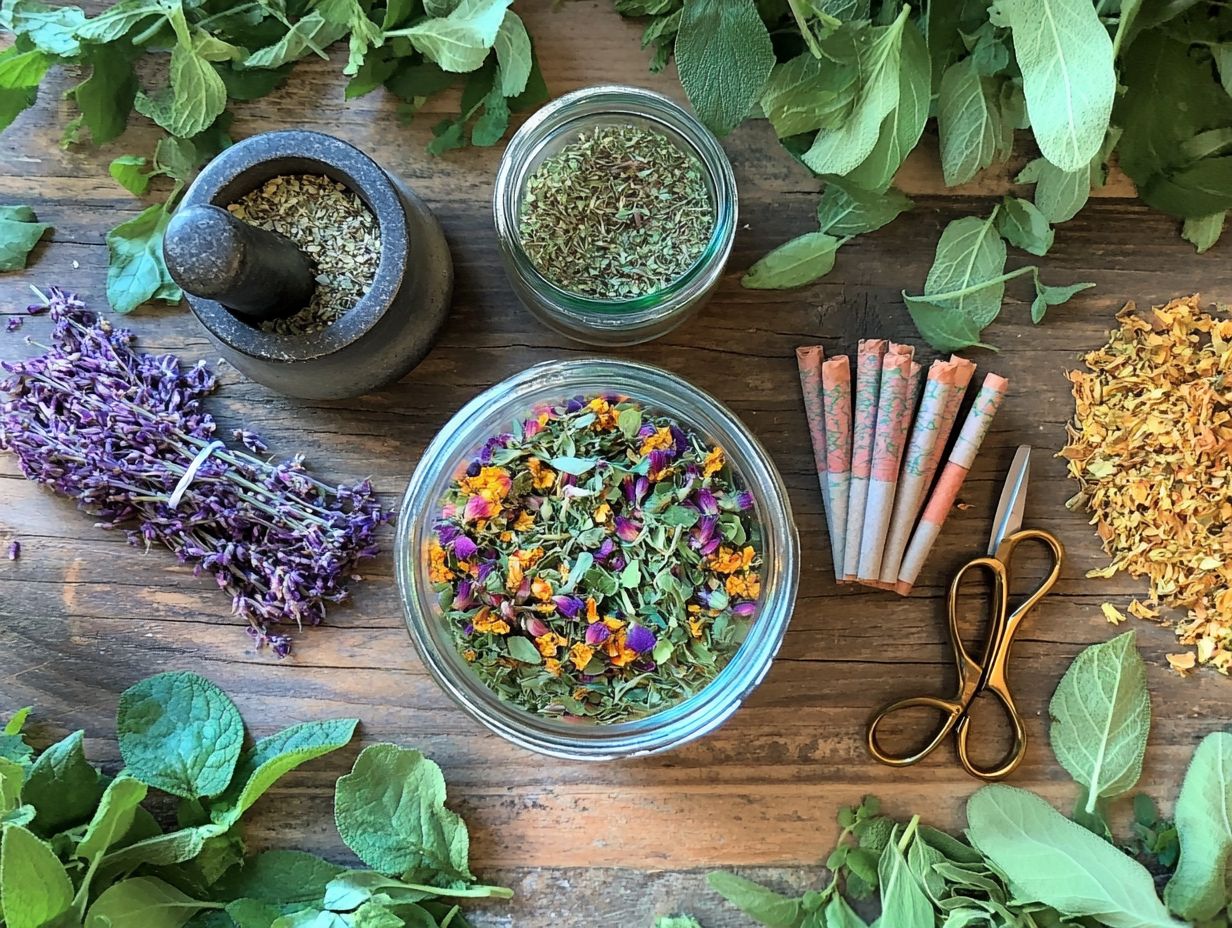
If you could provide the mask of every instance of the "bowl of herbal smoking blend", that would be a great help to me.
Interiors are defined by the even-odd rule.
[[[633,87],[597,86],[570,93],[541,108],[514,134],[501,159],[494,190],[494,214],[504,266],[521,301],[542,322],[573,339],[597,345],[624,345],[647,341],[674,329],[702,306],[717,285],[732,247],[737,217],[737,192],[731,166],[718,140],[686,110],[660,94]]]
[[[798,575],[798,541],[785,487],[769,456],[745,426],[711,396],[664,370],[633,362],[591,359],[540,364],[491,388],[461,409],[426,449],[405,494],[398,526],[396,569],[408,629],[426,666],[441,686],[475,719],[517,745],[549,755],[574,759],[608,759],[669,750],[713,730],[731,716],[768,670],[793,609]]]
[[[397,381],[428,354],[446,317],[452,292],[453,266],[442,230],[426,204],[398,178],[353,145],[323,133],[287,129],[250,137],[223,151],[195,179],[170,222],[163,246],[168,268],[184,290],[191,309],[230,362],[249,377],[289,396],[314,399],[337,399],[361,395]]]

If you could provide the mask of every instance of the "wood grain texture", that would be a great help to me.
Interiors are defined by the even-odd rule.
[[[1023,630],[1012,667],[1020,707],[1029,720],[1030,752],[1014,781],[1068,807],[1075,791],[1047,748],[1046,703],[1061,673],[1081,647],[1112,635],[1098,608],[1106,598],[1120,603],[1140,589],[1129,580],[1087,581],[1083,573],[1103,560],[1085,518],[1062,508],[1074,489],[1056,458],[1071,407],[1063,372],[1102,337],[1125,299],[1147,303],[1198,290],[1215,299],[1232,299],[1227,247],[1197,257],[1170,220],[1139,205],[1118,173],[1077,219],[1059,228],[1054,249],[1041,264],[1048,283],[1097,282],[1037,328],[1016,281],[1001,321],[986,333],[1003,352],[978,354],[978,364],[1010,378],[1010,394],[937,549],[912,598],[834,587],[793,357],[796,345],[821,342],[832,355],[873,334],[919,344],[898,292],[920,287],[944,222],[986,210],[1021,162],[955,190],[942,189],[934,144],[914,154],[899,178],[918,208],[887,228],[843,248],[834,273],[813,288],[789,293],[743,291],[739,273],[765,250],[812,225],[817,185],[777,147],[766,124],[753,121],[726,140],[740,183],[742,222],[729,272],[713,302],[686,326],[650,345],[611,353],[671,368],[728,403],[768,447],[789,485],[804,551],[799,603],[780,657],[749,703],[718,733],[669,755],[614,764],[568,764],[523,753],[471,723],[429,679],[406,636],[388,554],[370,566],[352,604],[299,637],[293,661],[253,652],[226,599],[159,550],[144,554],[21,477],[11,456],[0,456],[0,546],[20,538],[23,559],[0,562],[0,709],[36,704],[34,731],[41,742],[84,727],[93,757],[117,767],[112,718],[120,689],[153,672],[187,668],[207,674],[235,697],[256,736],[305,719],[357,714],[363,742],[390,740],[420,747],[443,765],[457,807],[471,824],[477,871],[515,886],[520,898],[476,917],[481,925],[648,925],[654,913],[695,910],[709,927],[746,924],[704,888],[706,867],[740,867],[791,886],[809,886],[834,836],[834,808],[875,791],[895,813],[922,812],[940,825],[961,827],[963,802],[975,786],[945,752],[914,770],[890,771],[865,756],[862,729],[871,710],[891,698],[950,685],[940,594],[952,571],[983,543],[1004,469],[1020,441],[1037,447],[1026,523],[1055,531],[1070,550],[1062,580]],[[344,105],[336,61],[303,64],[283,92],[236,109],[236,136],[293,125],[324,129],[359,145],[414,186],[440,217],[453,250],[458,279],[452,316],[434,352],[402,384],[346,403],[303,403],[277,396],[225,367],[211,407],[225,433],[242,424],[261,432],[275,453],[304,452],[312,469],[339,482],[368,476],[394,506],[424,446],[457,408],[483,388],[538,361],[593,353],[541,328],[516,302],[499,265],[488,200],[500,147],[431,158],[423,152],[431,124],[457,100],[435,100],[411,126],[400,125],[392,102],[378,94]],[[102,305],[107,229],[142,207],[107,178],[106,163],[121,152],[148,152],[157,135],[139,124],[107,149],[61,150],[63,78],[0,141],[0,202],[29,202],[56,231],[35,251],[30,271],[0,278],[0,313],[21,313],[31,284],[62,284]],[[649,75],[635,25],[619,21],[607,3],[521,3],[552,94],[603,81],[632,82],[681,96],[673,74]],[[1205,733],[1227,725],[1230,683],[1210,673],[1181,681],[1161,666],[1174,641],[1169,631],[1139,623],[1156,716],[1145,781],[1158,799],[1171,800],[1192,748]],[[303,847],[346,859],[330,818],[331,784],[351,764],[357,745],[296,773],[262,802],[252,828],[253,843]],[[188,359],[215,356],[190,314],[178,309],[153,309],[127,319],[146,350],[171,350]],[[0,335],[0,358],[35,351],[17,335]],[[44,339],[47,321],[29,318],[19,334]]]

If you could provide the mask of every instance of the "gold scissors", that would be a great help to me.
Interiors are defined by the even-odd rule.
[[[975,558],[961,568],[950,585],[947,607],[949,631],[958,678],[958,691],[951,699],[921,695],[889,704],[874,716],[867,729],[867,748],[875,759],[885,764],[898,767],[913,765],[931,754],[951,732],[956,732],[958,760],[968,773],[983,780],[997,780],[1008,776],[1020,763],[1026,751],[1026,730],[1010,691],[1007,676],[1008,658],[1015,634],[1025,617],[1055,584],[1059,576],[1064,552],[1061,542],[1048,531],[1021,528],[1029,476],[1030,446],[1019,446],[1001,494],[987,555]],[[988,690],[1000,701],[1012,727],[1013,741],[1006,755],[993,767],[982,767],[972,761],[968,752],[970,723],[969,712],[977,697]],[[992,580],[992,611],[981,660],[972,659],[959,634],[959,611],[960,585],[972,571],[985,571]],[[911,754],[894,755],[881,748],[877,731],[888,716],[906,709],[938,710],[943,716],[942,724],[923,748]],[[1051,567],[1042,582],[1016,608],[1010,609],[1011,566],[1016,548],[1026,540],[1041,543],[1051,553]]]

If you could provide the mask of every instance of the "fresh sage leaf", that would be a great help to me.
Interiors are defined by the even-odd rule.
[[[823,910],[824,928],[868,928],[867,923],[854,911],[841,894],[835,892],[826,903]]]
[[[190,672],[171,672],[154,675],[123,691],[116,714],[119,746],[130,776],[173,795],[188,798],[218,796],[231,781],[242,746],[244,731],[239,711],[222,690],[205,678]]]
[[[720,871],[708,873],[707,880],[710,886],[731,903],[755,920],[769,928],[795,928],[801,916],[800,900],[787,897],[737,875]]]
[[[853,62],[824,56],[820,58],[806,52],[774,67],[760,97],[760,106],[780,139],[823,128],[834,128],[846,118],[853,103],[856,85],[856,69]]]
[[[149,864],[155,866],[168,866],[185,862],[199,855],[207,840],[221,833],[223,829],[213,824],[186,828],[164,834],[154,834],[109,852],[103,857],[101,866],[116,872],[130,870],[140,864]]]
[[[1232,861],[1232,733],[1214,731],[1200,742],[1192,758],[1175,805],[1174,817],[1181,850],[1176,870],[1165,889],[1165,899],[1170,909],[1185,920],[1199,922],[1213,918],[1229,904],[1228,882],[1229,866]]]
[[[68,912],[73,900],[73,886],[63,866],[53,851],[29,830],[16,824],[4,825],[0,846],[0,903],[6,925],[10,928],[40,928],[53,922]]]
[[[318,903],[326,893],[330,882],[344,873],[346,869],[309,853],[295,850],[269,850],[248,858],[241,867],[226,874],[214,887],[214,894],[223,898],[248,898],[278,906],[298,904]]]
[[[1049,223],[1058,223],[1067,221],[1077,214],[1087,202],[1092,185],[1091,166],[1087,165],[1071,172],[1064,171],[1043,158],[1037,158],[1027,164],[1015,179],[1015,183],[1026,184],[1035,183],[1034,203]]]
[[[313,10],[298,19],[277,42],[252,52],[242,63],[242,67],[273,69],[297,60],[313,49],[326,47],[335,42],[345,34],[346,26],[327,21],[319,11]]]
[[[99,773],[85,758],[83,747],[84,732],[77,731],[45,750],[31,768],[21,792],[22,802],[33,806],[37,811],[33,830],[45,835],[51,835],[68,827],[85,823],[89,820],[104,791],[104,783]]]
[[[1117,84],[1113,63],[1112,42],[1093,5],[1087,0],[997,0],[996,9],[1011,31],[1017,63],[1022,72],[1026,104],[1032,130],[1043,156],[1063,171],[1077,172],[1087,167],[1098,152],[1108,129]]]
[[[1031,202],[1021,198],[1009,196],[1003,199],[997,219],[997,229],[1004,239],[1011,244],[1033,255],[1042,256],[1048,252],[1054,242],[1055,234],[1044,214]]]
[[[955,186],[966,182],[992,163],[998,152],[998,140],[1001,134],[1000,115],[994,82],[980,72],[974,57],[968,57],[952,65],[946,70],[940,86],[938,120],[943,177],[947,186]]]
[[[37,222],[34,212],[27,206],[0,206],[0,272],[24,269],[29,254],[48,229],[52,228],[47,224]]]
[[[1219,239],[1223,230],[1226,215],[1226,211],[1221,211],[1202,217],[1186,219],[1183,224],[1182,231],[1182,237],[1194,245],[1197,253],[1202,254],[1211,248]]]
[[[81,840],[73,853],[91,863],[101,858],[113,844],[127,833],[133,824],[138,806],[146,796],[148,789],[145,784],[129,776],[122,774],[108,784]]]
[[[675,44],[676,61],[681,84],[699,118],[718,136],[725,135],[742,122],[760,96],[775,63],[775,57],[769,34],[753,0],[685,0],[681,23]]]
[[[390,744],[378,744],[367,747],[357,758],[352,772],[337,780],[335,799],[335,817],[342,840],[370,867],[383,873],[410,879],[424,871],[451,879],[469,880],[469,834],[460,816],[445,808],[446,784],[438,766],[417,751]]]
[[[1091,917],[1112,928],[1182,928],[1181,923],[1171,918],[1157,896],[1150,873],[1122,851],[1064,817],[1038,796],[1017,788],[998,784],[982,787],[967,803],[968,833],[975,847],[1007,878],[1017,900],[1041,902],[1073,917]]]
[[[897,188],[890,188],[883,193],[868,192],[857,188],[847,188],[833,183],[828,185],[823,193],[818,206],[818,218],[822,232],[841,237],[852,236],[874,231],[886,225],[913,206],[913,202]]]
[[[823,232],[810,232],[782,244],[753,264],[742,278],[741,282],[744,287],[754,289],[787,289],[804,285],[824,276],[833,268],[837,250],[842,243],[840,239]]]
[[[888,925],[926,928],[933,924],[933,908],[925,892],[912,872],[894,834],[882,852],[878,864],[878,884],[880,889],[882,908],[881,920]]]
[[[221,904],[196,900],[162,880],[152,877],[135,877],[115,883],[102,892],[89,908],[84,919],[84,928],[178,928],[190,919],[197,911],[208,907],[221,908]]]

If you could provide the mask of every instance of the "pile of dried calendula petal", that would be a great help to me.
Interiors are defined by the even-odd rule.
[[[1182,673],[1206,663],[1226,674],[1232,669],[1232,319],[1202,311],[1196,294],[1139,315],[1131,303],[1117,316],[1121,327],[1111,333],[1108,344],[1084,357],[1091,372],[1069,372],[1076,408],[1067,446],[1061,453],[1083,489],[1066,504],[1072,509],[1087,507],[1113,563],[1088,573],[1088,577],[1108,577],[1120,570],[1150,579],[1149,597],[1129,604],[1128,612],[1136,617],[1160,620],[1160,606],[1187,610],[1186,618],[1171,622],[1180,641],[1195,650],[1167,656],[1172,668]],[[1114,623],[1125,617],[1107,603],[1103,612]]]

